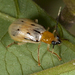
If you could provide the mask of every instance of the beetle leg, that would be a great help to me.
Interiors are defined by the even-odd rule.
[[[52,53],[56,55],[57,56],[59,60],[61,60],[60,56],[56,53],[54,51],[50,51],[49,48],[50,48],[50,44],[47,45],[47,50]],[[54,49],[54,48],[53,47],[53,49]]]
[[[38,23],[38,19],[35,19],[34,22],[37,23]]]
[[[41,42],[38,46],[38,66],[42,65],[40,63],[39,53],[39,49],[41,45]]]
[[[50,27],[49,28],[48,26],[47,31],[49,31]]]
[[[56,30],[55,31],[54,29],[53,34],[55,34]]]
[[[18,44],[19,43],[14,42],[10,44],[5,48],[7,48],[14,44]]]

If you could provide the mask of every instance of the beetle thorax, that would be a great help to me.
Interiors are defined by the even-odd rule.
[[[42,34],[41,41],[48,44],[51,44],[54,39],[55,41],[55,39],[54,35],[50,32],[48,31],[46,31]]]

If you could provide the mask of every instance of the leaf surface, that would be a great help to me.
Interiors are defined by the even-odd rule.
[[[69,40],[67,44],[67,42],[62,40],[62,42],[60,46],[55,46],[54,51],[55,52],[59,55],[61,56],[62,60],[63,61],[59,61],[57,57],[51,53],[47,51],[47,44],[43,43],[41,44],[40,51],[40,57],[41,65],[39,68],[38,63],[37,52],[38,48],[38,44],[34,44],[28,43],[21,45],[15,45],[15,44],[8,48],[5,47],[11,43],[15,41],[11,39],[8,33],[8,28],[9,26],[15,19],[20,18],[28,18],[34,20],[34,19],[38,19],[39,23],[39,24],[43,25],[46,29],[49,27],[50,27],[50,31],[52,32],[55,25],[56,25],[56,21],[51,17],[43,10],[36,4],[31,0],[6,0],[8,1],[4,0],[0,0],[0,33],[1,31],[0,36],[0,68],[1,66],[0,71],[0,75],[27,75],[46,69],[62,64],[66,62],[68,62],[74,59],[75,59],[75,50],[74,52],[75,44],[75,37],[69,34],[63,27],[59,25],[59,31],[61,35],[62,33],[64,34],[59,36],[61,36],[65,39],[67,38]],[[50,50],[52,50],[52,46],[51,44]],[[68,45],[71,43],[73,45]]]

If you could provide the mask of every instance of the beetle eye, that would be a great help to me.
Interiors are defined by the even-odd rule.
[[[62,42],[59,40],[57,41],[52,41],[53,46],[54,45],[59,44]]]
[[[56,42],[54,41],[51,42],[53,43],[51,44],[56,45]]]

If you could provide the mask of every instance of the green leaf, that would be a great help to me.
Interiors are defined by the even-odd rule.
[[[6,0],[8,1],[4,0],[0,0],[0,33],[1,31],[0,36],[0,75],[27,75],[46,69],[62,64],[66,62],[68,62],[74,59],[75,59],[75,50],[74,52],[75,45],[74,45],[75,43],[75,37],[71,35],[60,25],[59,24],[59,29],[60,37],[64,38],[65,39],[69,39],[65,41],[63,40],[62,41],[61,45],[59,46],[55,46],[54,51],[55,52],[59,55],[60,55],[62,59],[60,62],[57,57],[51,53],[47,51],[47,44],[43,43],[41,44],[40,51],[40,57],[41,65],[39,68],[38,63],[37,51],[38,49],[38,44],[34,44],[28,43],[21,45],[15,45],[15,44],[8,48],[5,47],[11,43],[15,41],[11,39],[8,33],[8,28],[9,26],[15,19],[20,18],[27,18],[31,19],[35,20],[33,19],[38,19],[39,23],[39,24],[43,25],[46,29],[49,27],[50,27],[50,31],[52,32],[54,27],[55,26],[57,22],[51,17],[43,10],[36,4],[31,0]],[[50,49],[51,51],[52,49],[52,44]],[[69,45],[71,43],[73,46]],[[68,41],[68,43],[65,42]],[[64,44],[63,42],[64,41]]]
[[[75,75],[75,60],[73,60],[69,62],[62,65],[57,66],[43,71],[36,73],[30,75]]]

